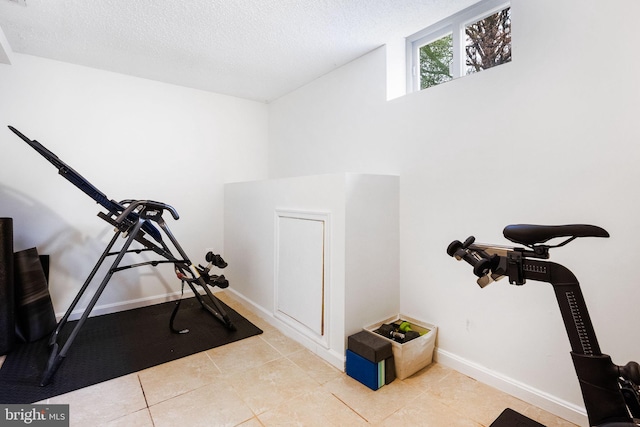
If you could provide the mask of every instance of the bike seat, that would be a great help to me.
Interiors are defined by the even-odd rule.
[[[504,237],[513,242],[529,246],[537,244],[543,243],[553,238],[569,237],[571,240],[578,237],[609,237],[609,233],[602,228],[596,226],[579,224],[565,225],[554,225],[552,226],[546,225],[517,224],[515,225],[509,225],[503,229],[503,233]]]

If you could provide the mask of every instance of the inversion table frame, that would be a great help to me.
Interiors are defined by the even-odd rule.
[[[206,259],[209,263],[206,267],[194,266],[169,229],[162,216],[165,211],[169,212],[176,221],[180,218],[177,212],[172,206],[160,202],[148,200],[125,200],[118,202],[111,200],[79,174],[36,140],[31,140],[12,126],[7,127],[57,168],[61,175],[106,209],[109,213],[99,212],[98,216],[114,226],[114,235],[49,339],[50,355],[41,380],[41,386],[47,385],[66,356],[74,340],[90,314],[113,274],[126,269],[147,265],[156,266],[161,263],[170,263],[174,265],[176,275],[182,282],[182,286],[187,283],[202,306],[230,330],[236,329],[220,303],[210,290],[208,286],[228,287],[228,282],[223,275],[209,275],[212,265],[223,269],[227,264],[221,257],[210,252],[206,254]],[[64,343],[58,342],[61,331],[67,323],[71,314],[106,259],[113,256],[115,258],[77,323]],[[126,253],[154,252],[163,259],[121,266],[120,264]],[[187,333],[187,329],[178,331],[172,326],[179,304],[179,300],[171,316],[170,327],[174,333]],[[126,239],[118,251],[111,251],[120,236]],[[164,233],[180,257],[175,256],[163,239]],[[142,245],[143,249],[131,249],[134,240]],[[195,285],[201,286],[205,292],[205,296],[198,292]],[[159,225],[159,230],[153,223]],[[147,234],[154,240],[148,239]]]

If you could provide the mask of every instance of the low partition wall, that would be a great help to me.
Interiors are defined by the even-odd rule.
[[[285,332],[337,367],[343,370],[347,337],[368,325],[399,312],[399,178],[395,176],[359,174],[332,174],[225,184],[224,257],[229,264],[225,272],[231,283],[231,288]]]

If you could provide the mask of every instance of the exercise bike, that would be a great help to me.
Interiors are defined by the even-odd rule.
[[[640,426],[640,365],[632,361],[623,366],[615,365],[609,356],[601,352],[578,281],[572,272],[564,266],[548,261],[550,249],[563,246],[580,237],[609,237],[607,230],[591,225],[568,225],[550,226],[521,224],[508,226],[502,231],[505,238],[527,248],[477,244],[473,236],[462,242],[455,240],[447,247],[447,253],[458,260],[463,260],[473,266],[473,272],[478,278],[477,282],[482,288],[506,276],[512,285],[524,285],[527,279],[550,283],[554,290],[571,347],[571,355],[579,382],[590,426],[595,427],[605,427]],[[545,243],[554,238],[564,239],[561,243],[551,246]]]

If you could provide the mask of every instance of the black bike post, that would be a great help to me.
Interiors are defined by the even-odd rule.
[[[553,286],[571,347],[571,355],[580,385],[590,425],[597,426],[607,423],[619,422],[633,424],[618,383],[618,367],[614,365],[610,357],[601,353],[597,339],[580,286],[574,274],[564,266],[552,262],[523,259],[522,268],[525,278],[532,280],[547,282]]]

